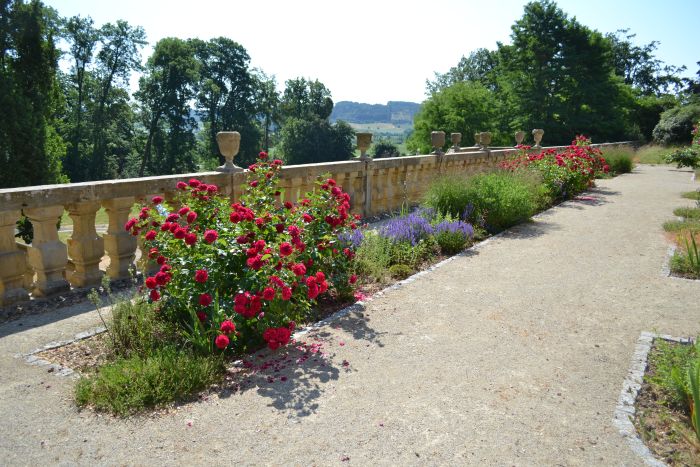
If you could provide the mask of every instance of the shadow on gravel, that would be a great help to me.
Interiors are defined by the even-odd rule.
[[[66,319],[95,310],[94,305],[88,301],[82,303],[60,309],[49,309],[41,311],[32,311],[31,314],[26,314],[16,317],[11,317],[10,320],[0,324],[0,338],[2,338],[17,333],[44,326],[59,321]]]
[[[540,217],[537,221],[532,221],[517,225],[501,233],[500,236],[506,239],[527,239],[539,237],[553,231],[560,230],[560,227],[556,224],[542,220]]]
[[[325,327],[318,327],[299,337],[297,342],[277,351],[263,350],[250,356],[228,369],[223,385],[213,391],[221,398],[226,398],[255,389],[258,395],[270,399],[269,405],[277,410],[287,412],[290,417],[304,417],[315,413],[319,407],[316,401],[322,394],[327,383],[338,380],[341,372],[352,372],[351,362],[337,357],[335,351],[346,344],[335,342],[336,337]],[[342,329],[353,336],[355,340],[348,345],[364,345],[362,341],[370,342],[381,347],[380,334],[367,325],[369,321],[362,310],[353,311],[329,324],[335,329]]]

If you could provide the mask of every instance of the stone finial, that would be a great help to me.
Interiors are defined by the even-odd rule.
[[[482,148],[486,148],[490,145],[492,140],[492,136],[491,132],[481,132],[480,135],[480,141]]]
[[[460,149],[460,145],[462,137],[462,133],[451,133],[450,137],[451,137],[452,146],[452,150],[457,153]]]
[[[440,155],[444,154],[443,153],[442,149],[445,143],[445,131],[432,131],[431,134],[431,144],[433,148],[432,154]]]
[[[356,133],[356,138],[358,150],[360,151],[360,160],[364,161],[370,159],[367,155],[367,151],[372,143],[372,133],[364,132],[360,133]]]
[[[479,132],[475,132],[474,135],[475,147],[481,147],[481,133]]]
[[[544,129],[533,129],[532,132],[533,138],[535,143],[534,147],[536,148],[540,148],[542,147],[540,144],[544,133]]]
[[[515,133],[515,137],[516,145],[521,145],[524,140],[525,136],[525,132],[523,131],[518,131]]]
[[[216,137],[219,150],[225,159],[225,163],[216,169],[218,172],[231,172],[244,170],[233,163],[234,157],[239,153],[241,136],[239,132],[235,131],[223,131],[217,133]]]

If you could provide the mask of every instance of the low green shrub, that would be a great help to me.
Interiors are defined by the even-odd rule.
[[[457,218],[464,218],[470,216],[473,206],[470,199],[469,179],[465,177],[450,175],[436,179],[430,186],[424,198],[424,205],[428,206],[443,215],[448,215]]]
[[[124,357],[132,355],[145,355],[162,345],[162,343],[168,341],[172,342],[176,340],[175,332],[171,325],[158,318],[154,305],[140,298],[119,301],[112,308],[112,322],[108,329],[113,339],[114,354]]]
[[[686,192],[682,193],[682,197],[688,199],[699,201],[700,201],[700,190],[698,190],[694,191]]]
[[[668,221],[663,224],[664,230],[668,232],[679,232],[683,230],[687,230],[693,232],[700,231],[700,221],[691,219],[681,220]]]
[[[634,152],[631,148],[625,147],[616,147],[618,148],[607,149],[603,151],[603,156],[611,174],[616,175],[632,172],[633,167],[633,162]]]
[[[518,174],[505,172],[495,172],[487,174],[480,174],[469,179],[467,195],[473,206],[473,211],[467,219],[473,223],[477,223],[483,219],[484,226],[488,232],[495,233],[522,222],[530,218],[537,211],[538,188],[532,181],[532,179]]]
[[[700,208],[682,207],[674,209],[674,215],[688,219],[700,219]]]
[[[700,167],[700,154],[695,150],[691,148],[681,148],[683,149],[678,149],[666,155],[665,162],[669,164],[676,163],[677,168],[688,167],[694,169]]]
[[[402,280],[412,275],[414,271],[410,266],[403,264],[395,264],[389,267],[389,273],[391,277],[397,279]]]
[[[75,392],[76,403],[80,406],[91,406],[100,411],[107,411],[122,416],[142,411],[147,408],[161,406],[184,397],[190,396],[221,378],[225,368],[221,356],[207,356],[197,355],[172,347],[163,347],[145,355],[135,354],[126,358],[120,358],[101,367],[95,375],[81,378],[76,385]]]
[[[644,377],[651,384],[658,386],[668,398],[668,404],[687,411],[690,392],[690,385],[687,378],[688,370],[700,357],[700,345],[681,345],[656,338],[654,348],[650,355],[650,360],[654,362],[655,373]]]

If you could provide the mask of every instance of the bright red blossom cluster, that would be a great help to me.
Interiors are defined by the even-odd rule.
[[[261,339],[273,350],[289,342],[294,322],[305,317],[313,301],[323,294],[332,292],[351,295],[357,276],[347,274],[354,255],[353,247],[340,241],[339,235],[357,227],[350,212],[350,196],[330,177],[318,183],[319,188],[296,204],[278,199],[282,192],[276,188],[282,161],[268,161],[267,154],[261,153],[257,163],[249,167],[246,191],[237,202],[231,203],[218,194],[218,187],[193,179],[177,182],[179,207],[171,211],[160,195],[152,198],[152,207],[144,207],[137,218],[130,219],[124,227],[134,235],[144,234],[146,245],[150,247],[148,257],[160,266],[158,273],[145,279],[151,301],[161,300],[162,314],[187,328],[195,345],[211,345],[224,350],[240,340],[244,346]]]

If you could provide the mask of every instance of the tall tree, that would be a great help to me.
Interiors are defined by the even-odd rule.
[[[496,81],[494,73],[499,63],[498,51],[491,51],[482,47],[470,53],[469,56],[462,56],[458,64],[445,73],[435,73],[434,81],[426,80],[426,91],[428,95],[445,89],[456,83],[465,81],[478,82],[492,89],[496,87]]]
[[[197,99],[197,108],[203,120],[207,133],[204,146],[204,160],[218,154],[220,164],[225,160],[219,153],[216,138],[217,132],[234,130],[241,133],[241,145],[237,161],[242,164],[253,163],[259,149],[260,132],[255,123],[255,90],[256,81],[249,69],[250,58],[244,47],[228,38],[218,37],[206,42],[199,40],[192,41],[198,61],[201,65]]]
[[[141,105],[143,122],[147,130],[147,136],[143,150],[138,175],[143,176],[147,174],[169,174],[191,171],[196,168],[195,143],[194,131],[197,125],[191,113],[190,103],[196,96],[196,85],[199,79],[200,66],[195,57],[195,44],[191,41],[174,38],[163,38],[156,44],[153,53],[147,62],[144,75],[140,78],[139,91],[134,95]]]
[[[64,37],[70,45],[69,53],[73,61],[73,64],[69,78],[72,88],[68,94],[69,98],[70,131],[67,137],[69,143],[65,167],[67,174],[72,181],[81,181],[86,179],[85,162],[81,157],[81,153],[86,149],[84,138],[85,134],[83,121],[86,113],[85,103],[90,72],[88,66],[92,62],[96,43],[99,38],[98,30],[94,28],[91,17],[83,18],[75,16],[67,20],[64,31]]]
[[[302,78],[287,80],[285,89],[280,106],[280,117],[282,124],[280,146],[281,152],[288,163],[293,164],[314,163],[328,161],[348,160],[352,155],[352,139],[355,133],[347,123],[340,121],[333,125],[328,121],[333,108],[333,104],[330,91],[318,80],[313,81]]]
[[[275,77],[267,75],[260,70],[256,74],[256,94],[257,112],[263,127],[263,149],[269,152],[270,142],[271,127],[279,122],[279,114],[280,96],[278,92]]]
[[[132,71],[140,69],[140,49],[147,45],[145,32],[142,27],[133,27],[125,21],[119,20],[116,24],[108,23],[100,28],[100,49],[96,58],[96,67],[95,74],[97,82],[93,120],[94,127],[89,179],[101,179],[109,177],[107,155],[107,146],[109,139],[106,129],[110,126],[110,106],[119,100],[120,92],[114,93],[114,89],[127,87]]]
[[[62,160],[65,155],[65,145],[55,129],[57,116],[63,105],[57,79],[57,64],[59,53],[54,44],[57,27],[55,13],[36,0],[30,2],[1,0],[0,8],[0,109],[0,187],[9,187],[63,182],[65,178],[62,174]]]

